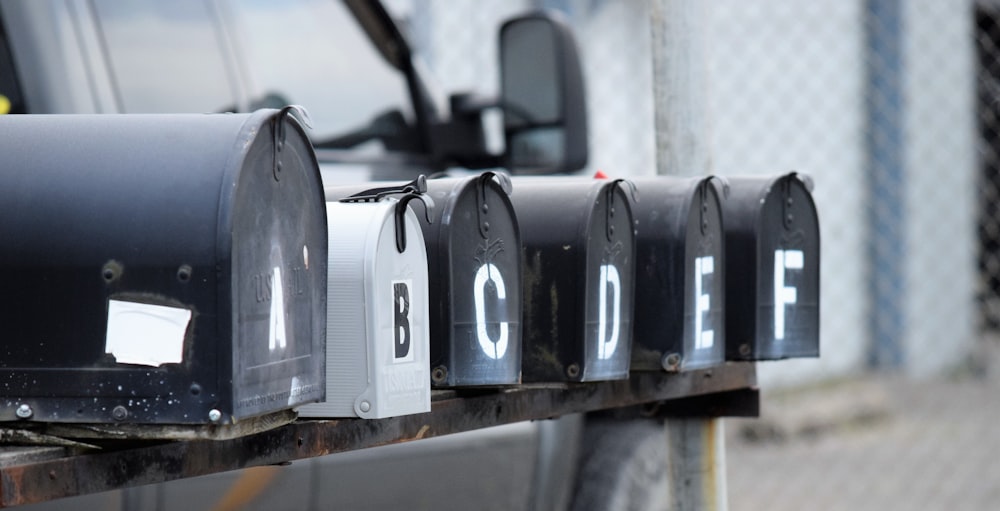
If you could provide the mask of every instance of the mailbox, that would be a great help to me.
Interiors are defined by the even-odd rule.
[[[635,230],[631,206],[636,197],[634,186],[626,180],[584,180],[577,178],[523,178],[516,181],[517,190],[512,199],[521,226],[524,257],[525,329],[523,376],[525,381],[590,381],[628,378],[632,335]]]
[[[782,176],[733,178],[727,180],[728,198],[723,201],[723,219],[726,235],[726,306],[727,358],[731,360],[771,360],[795,357],[819,357],[819,290],[820,238],[817,213],[811,195],[812,183],[800,174],[790,173]]]
[[[517,385],[521,380],[521,285],[520,231],[509,197],[511,190],[509,178],[503,174],[486,172],[474,177],[430,179],[426,181],[427,194],[435,204],[435,218],[419,217],[428,255],[430,326],[430,364],[432,385],[439,387]],[[327,187],[327,197],[341,197],[357,191],[357,187]]]
[[[428,281],[426,248],[417,218],[407,204],[412,198],[420,199],[419,190],[398,189],[361,194],[326,204],[329,233],[326,401],[299,408],[301,417],[347,417],[380,418],[430,411],[428,296]]]
[[[4,325],[0,355],[0,420],[83,423],[226,425],[324,398],[327,227],[319,170],[311,145],[298,121],[285,109],[242,114],[194,115],[141,115],[11,116],[0,121],[0,210],[0,267],[5,272],[4,293],[0,294],[0,321]]]
[[[661,177],[641,178],[634,181],[641,191],[642,199],[632,208],[637,222],[635,307],[632,370],[663,370],[674,371],[706,368],[722,364],[725,359],[725,278],[724,238],[720,197],[710,178]]]

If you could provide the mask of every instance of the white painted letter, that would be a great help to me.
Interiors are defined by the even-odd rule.
[[[621,284],[619,272],[614,265],[601,265],[600,270],[599,299],[598,348],[598,359],[610,359],[617,348],[620,330]],[[605,341],[607,326],[608,307],[607,300],[608,288],[609,284],[613,289],[613,307],[611,331],[609,339]]]
[[[504,281],[497,267],[491,263],[483,265],[477,270],[474,281],[474,295],[477,329],[477,338],[482,349],[487,356],[494,359],[499,359],[503,357],[508,346],[509,326],[507,321],[500,322],[500,335],[498,340],[494,341],[488,336],[485,304],[484,289],[488,282],[493,282],[496,289],[498,299],[506,299],[506,294]]]
[[[270,316],[269,343],[269,349],[273,351],[279,348],[285,349],[286,345],[286,335],[283,292],[283,286],[281,276],[281,271],[279,267],[273,267],[272,296]]]
[[[711,348],[714,344],[714,330],[703,330],[704,326],[704,315],[709,312],[711,305],[711,297],[709,292],[703,292],[703,286],[704,276],[714,272],[714,256],[704,256],[696,258],[695,263],[695,298],[696,302],[695,319],[695,349],[704,349]]]
[[[776,250],[774,264],[774,323],[775,339],[782,340],[785,336],[785,306],[797,303],[797,288],[790,286],[785,286],[785,274],[787,269],[794,269],[801,270],[804,266],[804,253],[800,250]]]

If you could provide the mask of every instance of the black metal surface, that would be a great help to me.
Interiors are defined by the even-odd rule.
[[[157,424],[223,424],[321,398],[324,356],[326,227],[318,166],[302,127],[284,111],[269,110],[243,115],[16,116],[0,122],[0,151],[4,156],[0,182],[0,266],[7,276],[0,299],[0,320],[4,325],[0,362],[0,421]],[[169,340],[179,358],[154,357],[151,361],[127,357],[107,341],[121,331],[130,351],[163,345],[159,327],[140,328],[111,314],[113,307],[125,307],[127,319],[165,309],[190,315]],[[270,324],[279,315],[284,325]]]
[[[723,220],[726,233],[726,357],[730,360],[772,360],[797,357],[819,357],[820,236],[817,213],[810,191],[811,184],[796,172],[780,176],[728,178],[728,196],[723,202]]]
[[[630,182],[566,178],[548,179],[523,178],[515,181],[515,192],[511,197],[521,225],[524,257],[524,349],[522,373],[525,381],[589,381],[624,378],[628,375],[632,338],[635,230],[631,207],[634,200]]]
[[[632,370],[686,370],[716,366],[724,361],[725,337],[724,235],[719,194],[711,184],[712,178],[685,178],[662,176],[634,180],[641,194],[641,200],[632,207],[637,224],[636,259],[636,287]]]
[[[76,456],[61,448],[32,449],[8,448],[0,452],[0,506],[11,506],[256,466],[265,465],[394,443],[404,442],[515,422],[551,418],[566,414],[660,402],[656,413],[670,415],[672,399],[684,401],[701,395],[705,404],[721,403],[711,411],[719,415],[743,414],[757,409],[752,401],[757,399],[754,365],[745,363],[732,363],[718,368],[678,373],[636,372],[630,379],[600,382],[527,385],[505,390],[482,391],[460,398],[461,391],[438,391],[430,413],[374,420],[350,419],[335,421],[301,420],[273,430],[235,439],[215,441],[184,441],[134,447]],[[688,407],[680,406],[678,411],[689,411]]]

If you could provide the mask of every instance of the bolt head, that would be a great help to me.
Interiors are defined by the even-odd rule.
[[[682,363],[682,358],[680,354],[676,353],[670,353],[663,357],[662,361],[662,365],[665,371],[677,371]]]
[[[219,422],[222,418],[222,412],[216,409],[213,409],[209,411],[208,416],[209,420],[214,423]]]
[[[26,404],[21,404],[17,409],[15,413],[18,418],[27,419],[33,416],[33,412],[32,408]]]
[[[123,406],[119,405],[112,409],[112,416],[115,420],[120,421],[126,420],[129,414],[127,409]]]

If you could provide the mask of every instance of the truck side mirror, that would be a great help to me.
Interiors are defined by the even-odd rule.
[[[506,148],[505,164],[512,172],[520,174],[544,174],[576,171],[584,167],[588,160],[586,107],[583,75],[574,37],[569,26],[551,12],[540,11],[508,20],[501,26],[499,39],[501,87],[500,105],[503,111]]]

